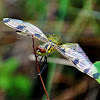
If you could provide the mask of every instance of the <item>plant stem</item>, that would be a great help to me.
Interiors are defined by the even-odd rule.
[[[32,34],[33,44],[33,48],[36,60],[36,62],[38,73],[40,73],[40,70],[38,64],[36,52],[35,48],[33,35]],[[50,100],[47,92],[42,78],[41,74],[39,74],[42,85],[46,95],[47,99],[48,100]]]

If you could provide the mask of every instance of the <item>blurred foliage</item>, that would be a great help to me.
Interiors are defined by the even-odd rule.
[[[27,76],[19,74],[16,75],[16,72],[20,64],[18,60],[19,59],[16,59],[12,57],[13,58],[10,58],[5,61],[0,60],[0,89],[6,92],[12,96],[16,97],[15,96],[18,97],[18,95],[28,96],[29,94],[30,89],[31,91],[31,82]],[[16,95],[17,92],[17,96]]]
[[[59,20],[63,20],[62,21],[66,18],[64,17],[68,15],[66,14],[69,12],[67,12],[70,5],[69,6],[70,0],[59,0],[58,4],[59,4],[58,10]]]
[[[35,0],[26,0],[26,3],[24,0],[25,4],[21,6],[25,7],[24,8],[25,13],[26,12],[25,16],[26,15],[25,17],[31,19],[38,19],[36,20],[41,19],[45,19],[46,17],[45,18],[47,11],[46,10],[47,8],[46,7],[48,6],[47,2],[49,1],[47,0],[37,0],[39,1]]]

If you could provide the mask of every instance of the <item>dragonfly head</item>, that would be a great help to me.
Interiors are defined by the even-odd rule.
[[[45,47],[42,46],[42,45],[38,45],[40,46],[37,46],[36,50],[38,50],[36,52],[37,54],[42,56],[46,54],[46,50]]]

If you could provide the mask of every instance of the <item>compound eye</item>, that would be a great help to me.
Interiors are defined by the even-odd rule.
[[[42,53],[46,53],[46,49],[44,47],[38,46],[37,45],[37,50],[41,52]]]
[[[46,49],[44,48],[40,48],[40,52],[42,53],[46,53]]]

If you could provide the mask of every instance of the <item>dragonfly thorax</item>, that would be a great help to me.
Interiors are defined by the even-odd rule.
[[[62,40],[62,38],[58,35],[54,34],[50,34],[46,36],[48,37],[48,39],[54,43],[58,45],[59,44],[61,44]]]
[[[55,52],[54,46],[52,42],[48,42],[48,43],[43,44],[45,45],[41,45],[37,46],[37,51],[36,52],[37,54],[42,56],[47,54],[47,55],[53,52],[54,50]]]

